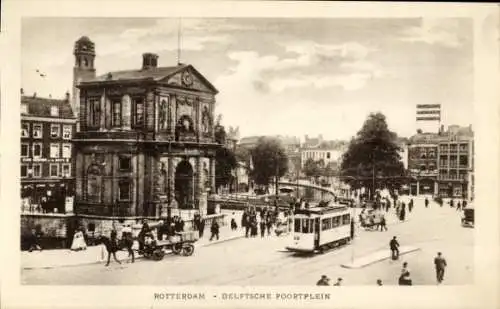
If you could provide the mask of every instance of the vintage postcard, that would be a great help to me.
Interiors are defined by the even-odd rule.
[[[2,27],[2,64],[2,231],[4,250],[2,308],[80,308],[113,307],[142,308],[219,306],[223,307],[436,308],[496,308],[498,281],[498,176],[499,116],[498,95],[500,8],[494,5],[281,2],[65,1],[6,1]]]

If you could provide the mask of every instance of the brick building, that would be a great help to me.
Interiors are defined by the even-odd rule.
[[[21,95],[21,155],[20,162],[21,192],[23,212],[56,212],[61,213],[65,211],[65,197],[74,195],[74,170],[72,138],[75,131],[76,119],[71,108],[69,93],[67,93],[66,98],[61,100],[37,97],[36,94],[30,97]]]
[[[214,123],[213,118],[216,90],[212,84],[191,65],[182,64],[166,67],[158,67],[158,55],[149,53],[143,54],[142,65],[139,69],[111,72],[96,77],[94,68],[95,46],[88,38],[84,37],[75,43],[74,93],[79,97],[74,101],[79,111],[79,131],[75,137],[76,161],[76,210],[79,215],[97,215],[103,217],[154,217],[165,216],[170,212],[192,215],[193,210],[206,213],[208,191],[215,192],[215,151],[219,146],[214,139]]]
[[[446,132],[443,126],[439,133],[420,133],[413,136],[409,139],[408,152],[408,166],[410,173],[414,180],[410,186],[412,194],[427,194],[438,195],[444,197],[465,198],[469,199],[473,198],[474,186],[474,135],[471,126],[467,127],[461,127],[453,125],[448,127]]]

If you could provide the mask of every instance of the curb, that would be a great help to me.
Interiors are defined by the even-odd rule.
[[[48,266],[44,266],[22,267],[22,270],[30,270],[43,269],[66,268],[82,266],[85,266],[97,264],[102,264],[106,262],[104,259],[104,261],[100,261],[84,262],[76,264],[56,265]],[[201,248],[226,242],[244,237],[244,235],[240,236],[237,236],[217,241],[211,242],[210,242],[196,246],[195,244],[195,247]],[[135,257],[135,260],[141,260],[145,258],[141,255]],[[168,252],[164,255],[171,255],[174,253],[170,252]]]
[[[358,269],[363,268],[368,266],[385,260],[390,259],[390,255],[388,255],[365,263],[359,264],[361,265],[356,265],[356,263],[351,263],[341,264],[341,267],[349,269]],[[415,247],[410,247],[406,250],[400,252],[400,256],[417,251],[421,250],[421,248]]]

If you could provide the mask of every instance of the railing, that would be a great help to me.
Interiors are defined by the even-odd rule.
[[[438,180],[447,181],[467,181],[468,179],[468,175],[439,175],[438,178]]]
[[[84,214],[100,216],[116,216],[121,217],[132,216],[131,209],[128,207],[118,206],[114,204],[96,204],[82,203],[80,202],[75,205],[75,213],[80,214]]]

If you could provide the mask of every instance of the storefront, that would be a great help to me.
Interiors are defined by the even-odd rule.
[[[52,181],[48,180],[28,181],[23,181],[21,185],[22,212],[39,213],[65,213],[66,211],[65,207],[66,197],[74,196],[74,187],[71,180],[58,180]]]

